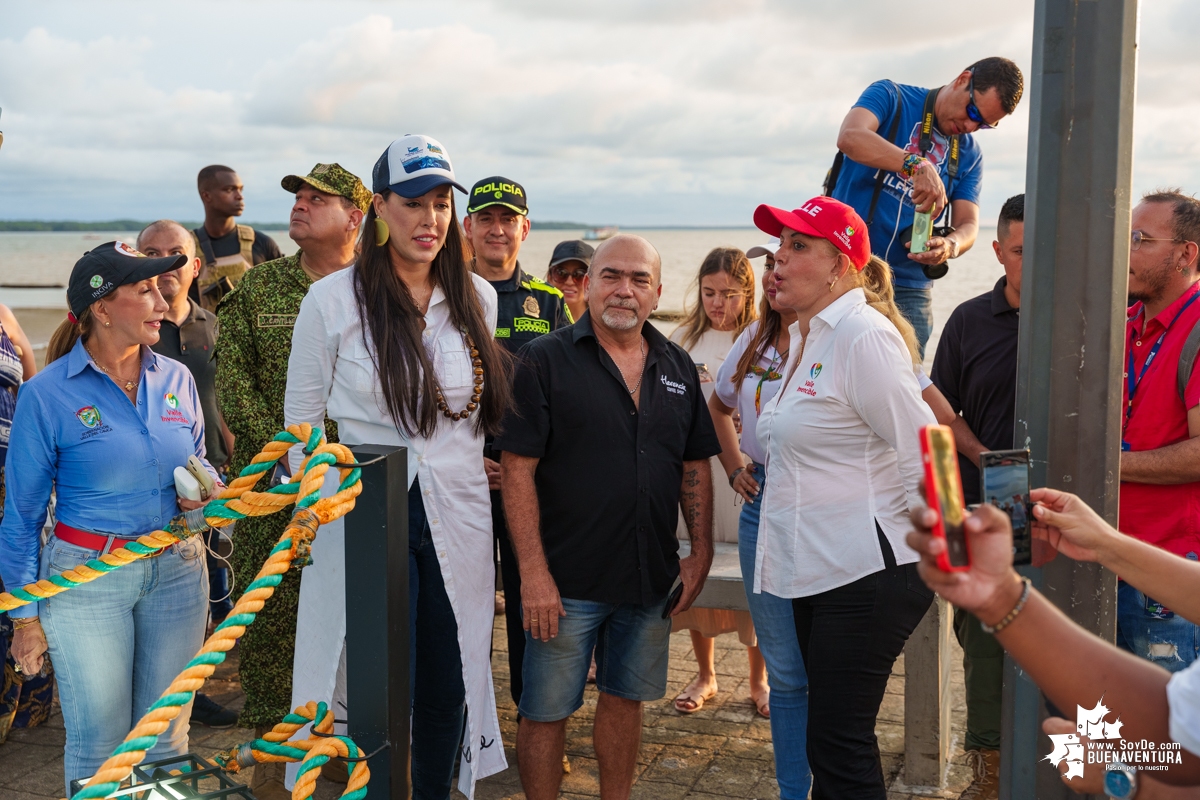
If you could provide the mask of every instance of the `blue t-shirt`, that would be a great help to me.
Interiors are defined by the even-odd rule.
[[[916,288],[928,288],[933,282],[925,277],[920,264],[908,258],[908,250],[900,243],[898,234],[913,223],[915,208],[910,196],[912,183],[898,174],[889,172],[885,176],[873,219],[868,228],[872,251],[892,265],[895,285]],[[928,89],[881,80],[870,85],[854,105],[872,112],[881,121],[877,133],[886,137],[897,109],[897,88],[904,102],[894,143],[911,153],[919,153],[920,122]],[[949,201],[964,200],[978,204],[982,180],[982,154],[971,134],[960,134],[959,168],[957,178],[951,183],[948,174],[950,141],[934,127],[931,150],[926,155],[937,167],[948,192]],[[851,205],[866,221],[877,178],[878,169],[860,164],[846,156],[833,194],[834,198]]]

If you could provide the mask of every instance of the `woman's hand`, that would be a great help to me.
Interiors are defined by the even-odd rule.
[[[1031,490],[1030,497],[1036,504],[1033,509],[1032,522],[1032,532],[1034,537],[1045,542],[1054,549],[1075,560],[1093,562],[1099,561],[1109,541],[1120,534],[1110,526],[1092,509],[1078,497],[1072,494],[1048,488]]]
[[[178,504],[183,511],[189,511],[200,508],[206,505],[206,501],[194,501],[181,497],[177,497]]]
[[[34,622],[23,625],[15,630],[11,647],[11,651],[15,661],[22,673],[32,676],[40,672],[44,662],[44,656],[48,648],[44,632],[39,621]]]
[[[754,478],[754,465],[752,461],[736,476],[731,483],[732,488],[747,502],[753,504],[760,493],[760,485]]]
[[[1016,601],[1007,602],[1014,589],[1020,594],[1020,580],[1013,568],[1011,525],[1007,516],[993,506],[983,505],[965,520],[964,526],[971,563],[966,571],[944,572],[937,565],[937,555],[946,551],[946,540],[932,536],[932,527],[938,521],[937,512],[925,507],[912,512],[912,520],[915,530],[907,535],[907,543],[922,556],[917,568],[924,582],[942,597],[956,606],[974,614],[988,624],[993,624],[1009,612]]]

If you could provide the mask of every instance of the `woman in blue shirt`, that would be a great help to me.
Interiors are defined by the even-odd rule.
[[[204,425],[194,381],[184,365],[151,352],[167,305],[157,288],[157,275],[178,268],[187,257],[147,258],[122,242],[109,242],[85,254],[74,267],[66,295],[72,313],[51,339],[48,366],[20,389],[12,430],[4,517],[0,527],[0,576],[10,589],[56,575],[166,525],[176,514],[202,505],[176,497],[172,471],[196,454],[215,478],[217,474],[205,460]],[[72,780],[90,777],[202,644],[207,608],[207,574],[198,536],[55,597],[14,610],[13,654],[23,672],[39,672],[47,649],[55,667],[66,731],[64,768],[68,794]],[[185,709],[149,753],[151,759],[187,753],[189,709]],[[57,525],[44,547],[40,539],[52,490],[56,496]]]

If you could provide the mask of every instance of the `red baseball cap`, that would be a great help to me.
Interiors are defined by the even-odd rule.
[[[804,234],[828,240],[840,251],[847,255],[856,269],[862,270],[870,259],[871,251],[866,226],[859,214],[850,206],[826,196],[819,196],[809,200],[798,209],[788,211],[762,204],[755,210],[753,219],[759,229],[773,236],[779,236],[785,227]]]

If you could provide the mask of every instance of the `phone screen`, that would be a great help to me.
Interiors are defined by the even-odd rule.
[[[965,511],[957,464],[957,452],[952,438],[944,428],[931,427],[928,434],[936,492],[947,544],[947,555],[951,566],[969,566],[969,559],[964,532]]]
[[[1014,564],[1019,565],[1030,565],[1032,556],[1032,534],[1029,522],[1032,506],[1029,495],[1030,482],[1029,469],[1029,454],[1027,450],[983,452],[980,456],[982,500],[995,506],[1008,515],[1012,523]]]

